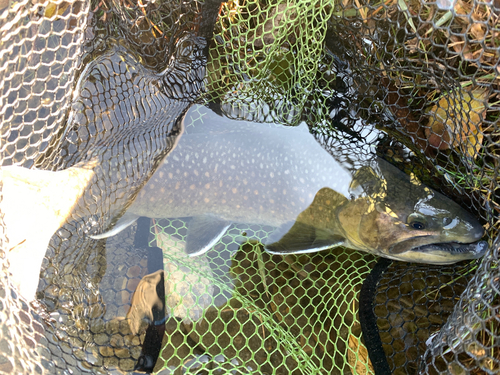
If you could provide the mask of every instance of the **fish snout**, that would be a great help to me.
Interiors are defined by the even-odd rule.
[[[443,233],[447,241],[453,242],[468,243],[475,242],[479,240],[483,237],[484,233],[484,229],[480,222],[471,214],[465,212],[463,215],[452,218],[448,218],[443,227]]]

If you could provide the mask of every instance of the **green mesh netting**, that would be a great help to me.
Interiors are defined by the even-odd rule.
[[[271,256],[263,251],[260,244],[249,242],[241,246],[234,239],[243,232],[252,239],[252,230],[263,231],[260,228],[233,227],[214,250],[199,258],[186,258],[182,246],[182,238],[176,225],[184,223],[177,221],[156,224],[153,230],[157,237],[157,245],[162,248],[166,264],[166,304],[171,314],[180,320],[173,327],[183,325],[187,333],[183,336],[177,334],[164,338],[167,344],[162,350],[160,362],[171,371],[182,368],[194,372],[211,370],[215,373],[234,370],[272,374],[303,373],[343,373],[355,368],[370,368],[360,340],[361,331],[356,316],[359,289],[366,274],[375,261],[373,256],[341,249],[325,254],[321,253],[314,256],[288,257]],[[196,343],[195,350],[188,338]]]
[[[497,197],[500,48],[500,5],[496,0],[380,1],[168,1],[164,0],[68,1],[0,0],[0,149],[2,164],[61,172],[86,170],[93,173],[69,213],[51,227],[46,217],[20,226],[27,242],[13,243],[12,228],[2,222],[2,276],[0,280],[0,373],[109,374],[153,371],[159,374],[387,374],[497,374],[500,370],[500,316],[497,231],[499,206]],[[205,104],[218,114],[237,120],[293,126],[304,121],[323,147],[346,146],[340,158],[354,166],[374,152],[458,202],[483,221],[491,248],[482,261],[440,267],[383,260],[368,254],[338,247],[314,254],[280,256],[267,254],[260,243],[274,228],[234,224],[209,252],[193,259],[183,253],[189,218],[145,218],[108,240],[94,240],[88,236],[105,231],[117,221],[177,142],[186,111],[195,103]],[[28,303],[17,291],[16,280],[7,272],[13,255],[32,241],[44,255],[35,302]],[[48,228],[42,240],[34,235],[43,222]],[[25,217],[36,216],[37,201]]]

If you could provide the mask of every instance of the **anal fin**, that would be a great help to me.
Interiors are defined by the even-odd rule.
[[[265,250],[272,254],[296,254],[316,252],[343,245],[346,241],[342,236],[335,234],[325,229],[317,228],[311,225],[300,222],[293,221],[284,224],[273,232],[265,242]]]
[[[230,222],[210,215],[205,215],[201,216],[193,217],[189,224],[186,239],[185,251],[190,256],[197,256],[203,254],[212,248],[221,238],[226,232],[231,224]]]

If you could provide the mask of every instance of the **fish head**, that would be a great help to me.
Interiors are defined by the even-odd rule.
[[[468,259],[474,259],[483,255],[487,248],[482,241],[479,245],[465,245],[479,241],[484,233],[484,229],[476,218],[456,203],[442,194],[424,185],[413,176],[409,176],[387,162],[380,159],[375,167],[363,167],[354,175],[351,187],[353,194],[350,202],[340,209],[338,213],[339,224],[343,230],[347,246],[377,254],[392,259],[415,262],[439,264],[448,264]]]

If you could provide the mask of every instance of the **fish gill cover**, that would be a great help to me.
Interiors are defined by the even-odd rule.
[[[213,1],[13,1],[0,1],[1,165],[69,172],[93,171],[84,194],[75,201],[70,215],[41,239],[27,209],[24,242],[8,243],[9,228],[2,225],[2,246],[0,371],[4,373],[128,373],[135,371],[169,373],[342,374],[397,373],[497,374],[500,370],[500,279],[498,264],[498,137],[500,53],[499,3],[459,0],[452,2],[407,1]],[[190,219],[139,221],[112,239],[95,241],[87,235],[110,229],[177,141],[185,112],[194,102],[204,103],[224,117],[294,126],[304,121],[326,150],[345,148],[340,157],[353,166],[375,152],[413,177],[446,194],[482,220],[491,247],[482,260],[448,266],[432,266],[381,260],[372,255],[341,248],[311,254],[279,256],[266,253],[254,239],[267,237],[271,227],[232,225],[212,250],[198,258],[186,258],[183,251]],[[44,255],[35,302],[29,303],[21,297],[10,274],[8,257],[27,249]],[[163,270],[151,267],[154,251],[162,253]],[[65,199],[64,190],[52,185],[55,195]]]

